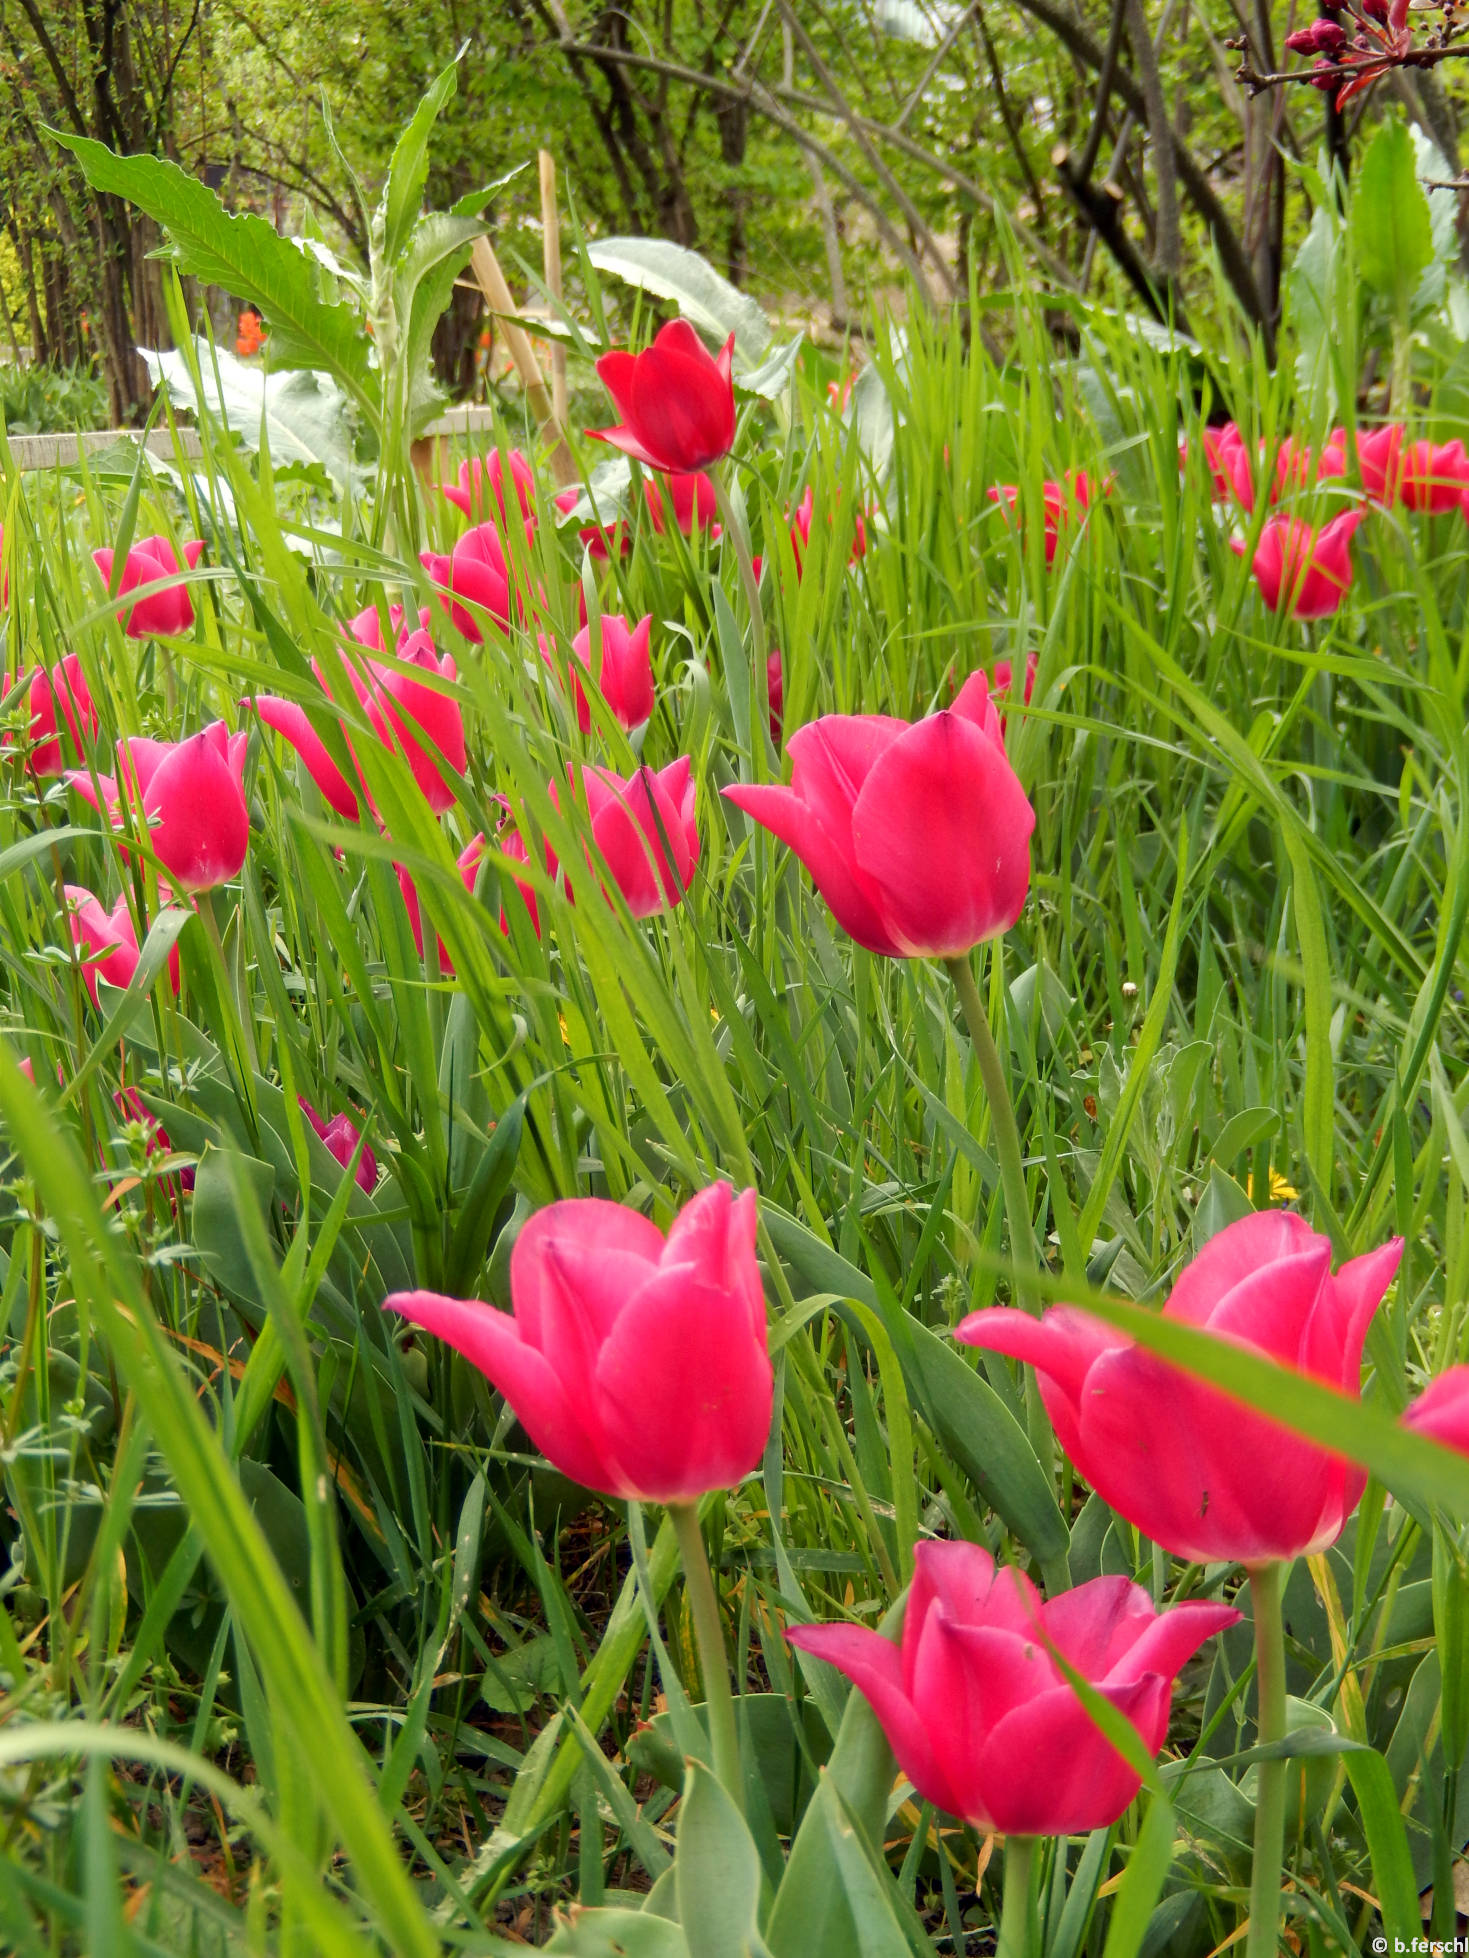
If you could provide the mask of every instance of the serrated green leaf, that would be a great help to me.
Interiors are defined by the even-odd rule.
[[[368,343],[358,314],[346,304],[326,305],[317,297],[315,273],[307,256],[258,215],[229,213],[212,190],[167,159],[146,155],[119,156],[95,140],[51,130],[54,139],[76,156],[92,188],[125,198],[156,221],[169,237],[180,271],[224,288],[257,308],[270,330],[272,365],[328,371],[377,420],[376,384],[368,363]]]
[[[430,84],[394,147],[377,216],[382,228],[381,248],[386,264],[396,272],[396,261],[408,240],[421,207],[429,166],[429,141],[438,116],[457,90],[457,57]]]

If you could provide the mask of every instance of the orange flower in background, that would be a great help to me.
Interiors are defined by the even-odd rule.
[[[239,317],[236,353],[243,358],[249,358],[259,353],[266,338],[260,316],[254,308],[244,308]]]

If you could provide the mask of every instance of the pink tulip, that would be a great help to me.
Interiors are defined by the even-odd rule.
[[[424,944],[420,903],[414,881],[405,867],[398,864],[395,868],[408,916],[415,946],[419,955],[423,956]],[[477,834],[459,854],[456,860],[464,888],[472,894],[485,845],[484,834]],[[437,947],[440,971],[443,975],[453,977],[454,966],[442,939],[437,938]]]
[[[1008,659],[995,662],[990,690],[993,697],[998,700],[1005,700],[1011,695],[1013,687],[1013,665]],[[1023,702],[1027,705],[1031,703],[1038,666],[1038,655],[1033,651],[1027,654],[1025,668],[1023,692]]]
[[[1318,529],[1303,519],[1276,514],[1266,521],[1257,544],[1252,569],[1265,605],[1276,612],[1286,611],[1303,622],[1335,614],[1354,577],[1349,544],[1367,513],[1359,508],[1342,513]],[[1244,556],[1245,546],[1240,539],[1231,539],[1231,549]]]
[[[1265,457],[1264,443],[1250,444],[1234,421],[1217,428],[1206,428],[1201,437],[1213,480],[1215,501],[1234,501],[1246,514],[1254,511],[1257,495],[1256,478],[1263,468]],[[1347,472],[1343,430],[1336,430],[1318,453],[1294,437],[1286,437],[1277,452],[1269,499],[1272,505],[1288,494],[1313,488],[1323,482],[1343,478]]]
[[[468,763],[461,706],[454,698],[414,678],[414,670],[452,683],[458,676],[452,655],[437,656],[430,636],[422,630],[407,637],[395,661],[370,661],[370,683],[354,680],[375,733],[385,747],[398,749],[406,758],[419,789],[435,813],[441,814],[455,803],[455,792],[434,756],[462,775]]]
[[[459,464],[457,485],[443,484],[439,486],[444,497],[475,522],[482,516],[495,515],[503,525],[510,520],[506,510],[505,466],[498,448],[485,461],[475,458]],[[509,452],[509,470],[511,485],[521,520],[535,516],[536,483],[533,469],[522,451],[517,448]]]
[[[791,785],[736,785],[723,793],[797,852],[840,926],[865,948],[889,957],[956,957],[1013,927],[1027,897],[1034,812],[1005,754],[1002,729],[981,672],[969,677],[952,706],[913,724],[886,715],[826,716],[794,730],[786,745],[794,766]]]
[[[344,1112],[328,1120],[319,1115],[313,1106],[302,1097],[297,1097],[300,1109],[333,1158],[345,1169],[350,1165],[361,1138],[361,1130]],[[371,1194],[377,1184],[378,1166],[371,1148],[364,1148],[356,1172],[356,1181],[366,1193]]]
[[[1049,566],[1053,565],[1064,531],[1089,508],[1095,490],[1085,470],[1070,471],[1062,481],[1046,480],[1042,485],[1045,562]],[[1020,502],[1020,491],[1017,485],[997,485],[986,491],[989,500],[1006,508],[1013,516]]]
[[[120,769],[131,800],[141,800],[154,856],[181,888],[194,894],[212,889],[238,875],[248,847],[249,817],[242,784],[248,735],[230,734],[224,721],[216,721],[188,740],[176,743],[135,736],[118,745]],[[97,777],[97,788],[90,773],[71,770],[64,779],[95,808],[105,808],[116,827],[121,825],[121,791],[115,777]]]
[[[622,614],[604,613],[601,618],[601,656],[599,672],[593,661],[591,626],[584,627],[573,640],[572,676],[578,725],[584,735],[591,730],[591,706],[575,670],[577,666],[595,678],[610,711],[621,727],[629,731],[648,721],[654,707],[654,685],[650,654],[651,615],[647,615],[633,628]]]
[[[83,887],[68,885],[64,887],[73,944],[86,955],[82,975],[94,1005],[99,1004],[98,979],[123,989],[133,980],[140,958],[140,949],[126,895],[120,896],[109,913],[93,893]],[[171,950],[168,965],[171,988],[176,996],[180,988],[180,957],[176,946]]]
[[[1365,1478],[1358,1469],[1163,1361],[1082,1311],[1063,1305],[1035,1318],[1022,1311],[994,1307],[971,1314],[956,1330],[959,1340],[1034,1363],[1043,1399],[1063,1449],[1105,1502],[1172,1554],[1197,1562],[1232,1561],[1256,1564],[1314,1553],[1333,1543],[1360,1497]],[[1403,1244],[1399,1238],[1331,1273],[1331,1242],[1287,1210],[1251,1213],[1215,1235],[1181,1274],[1162,1313],[1358,1397],[1366,1329],[1397,1268]]]
[[[193,626],[194,613],[186,585],[176,582],[118,612],[118,619],[128,637],[181,636]],[[166,578],[179,579],[182,571],[170,540],[162,536],[151,536],[138,541],[129,549],[117,587],[119,596]],[[103,580],[110,590],[116,554],[109,548],[99,548],[92,555]],[[205,545],[198,539],[183,544],[183,556],[190,570],[196,566]]]
[[[626,779],[610,770],[588,766],[582,776],[590,819],[592,837],[633,917],[643,918],[677,905],[690,884],[699,859],[700,843],[695,817],[696,788],[688,756],[681,756],[656,773],[645,766]]]
[[[495,847],[503,855],[519,863],[530,864],[529,850],[511,815],[507,814],[496,836]],[[526,908],[535,936],[540,937],[540,922],[537,896],[533,886],[512,874],[513,884]],[[544,860],[548,876],[554,880],[558,869],[557,859],[549,845],[544,845]],[[499,923],[501,933],[509,935],[507,915],[502,901]]]
[[[139,961],[139,948],[126,897],[120,897],[111,912],[106,911],[93,893],[82,887],[66,885],[64,889],[73,944],[84,953],[83,978],[94,1005],[99,1004],[98,981],[103,978],[112,986],[125,988],[132,980]]]
[[[722,528],[716,521],[717,503],[713,480],[704,472],[672,474],[658,472],[644,479],[644,492],[654,532],[663,535],[667,522],[663,493],[666,486],[675,524],[685,537],[692,537],[695,531],[707,531],[712,540],[718,540]]]
[[[698,1194],[678,1215],[666,1239],[653,1223],[621,1205],[593,1198],[558,1201],[532,1215],[517,1239],[509,1261],[513,1315],[486,1304],[419,1292],[390,1295],[384,1305],[449,1343],[500,1388],[536,1447],[570,1479],[615,1498],[664,1503],[690,1503],[708,1491],[735,1486],[757,1467],[770,1429],[773,1383],[760,1272],[756,1260],[756,1199],[719,1182]]]
[[[998,1568],[986,1550],[965,1541],[920,1542],[899,1645],[870,1628],[851,1624],[800,1625],[787,1631],[790,1643],[837,1666],[869,1701],[907,1778],[921,1797],[981,1831],[1018,1836],[1075,1836],[1113,1825],[1137,1794],[1141,1779],[1098,1729],[1054,1655],[1058,1655],[1131,1724],[1149,1754],[1157,1755],[1166,1738],[1173,1684],[1180,1669],[1209,1637],[1240,1621],[1236,1609],[1195,1600],[1158,1613],[1143,1588],[1118,1575],[1097,1578],[1043,1602],[1028,1578],[1013,1567]]]
[[[456,627],[473,643],[482,643],[484,635],[481,623],[456,601],[463,599],[486,612],[503,627],[508,627],[511,614],[511,572],[499,527],[487,521],[464,533],[456,542],[450,557],[424,551],[419,557],[433,583],[440,588],[440,600]]]
[[[28,736],[30,747],[24,763],[37,778],[61,774],[63,765],[62,725],[71,737],[69,745],[78,758],[84,758],[88,738],[96,737],[100,721],[77,655],[65,656],[48,669],[38,668],[30,675],[27,698],[29,711]],[[5,745],[11,745],[11,736],[5,736]]]
[[[463,774],[468,761],[461,706],[455,699],[414,677],[415,671],[453,682],[458,673],[451,655],[437,656],[430,635],[423,630],[401,636],[393,659],[365,659],[365,676],[356,660],[347,660],[348,677],[380,743],[403,754],[422,794],[436,814],[454,805],[455,792],[443,768]],[[336,763],[300,703],[270,696],[260,696],[241,704],[252,707],[266,724],[282,734],[295,749],[324,798],[339,816],[356,821],[360,812],[357,788],[367,795],[353,756],[356,787]],[[311,662],[317,679],[323,681],[319,661]],[[322,710],[334,712],[329,700],[323,697]]]
[[[1411,1403],[1401,1418],[1404,1426],[1462,1454],[1469,1455],[1469,1366],[1460,1364],[1450,1368],[1434,1379],[1423,1393]]]
[[[1277,452],[1275,481],[1269,501],[1274,504],[1290,493],[1310,490],[1325,482],[1345,478],[1347,471],[1346,455],[1341,431],[1336,431],[1318,453],[1294,437],[1286,437]]]
[[[1212,477],[1214,502],[1236,501],[1246,512],[1253,511],[1255,496],[1253,464],[1248,444],[1236,423],[1232,421],[1217,428],[1205,428],[1202,432],[1202,444]],[[1187,444],[1181,454],[1186,460]]]
[[[598,373],[624,420],[616,427],[588,432],[644,464],[676,474],[696,472],[725,456],[733,445],[736,424],[731,367],[734,341],[732,333],[717,358],[710,356],[691,324],[680,318],[666,324],[643,353],[610,352],[597,361]]]
[[[346,622],[345,631],[352,640],[377,653],[384,653],[381,616],[378,607],[369,605]],[[395,646],[401,646],[407,635],[404,607],[396,604],[389,607],[389,621],[394,637]],[[429,615],[426,607],[422,616],[425,626]]]
[[[812,487],[808,484],[801,502],[791,518],[790,534],[798,577],[803,572],[805,555],[809,546],[814,510],[814,493]],[[865,522],[860,511],[856,516],[854,534],[848,562],[854,564],[865,555],[867,544]],[[827,513],[828,528],[833,521],[832,512]],[[992,500],[997,500],[991,491]]]

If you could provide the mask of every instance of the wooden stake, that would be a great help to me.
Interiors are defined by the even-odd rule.
[[[543,259],[546,288],[558,305],[563,298],[563,283],[555,159],[549,151],[542,149],[538,154],[543,234]],[[552,398],[556,422],[564,429],[567,411],[566,358],[564,344],[553,339],[551,353]]]
[[[534,352],[523,329],[515,322],[516,308],[499,262],[487,237],[475,241],[470,264],[494,316],[523,385],[533,415],[550,450],[550,466],[558,485],[567,486],[579,481],[578,471]]]

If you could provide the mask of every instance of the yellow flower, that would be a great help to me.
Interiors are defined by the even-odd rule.
[[[1269,1172],[1269,1202],[1299,1199],[1300,1193],[1273,1164]],[[1252,1176],[1250,1186],[1250,1196],[1252,1203],[1261,1201],[1258,1176]]]

